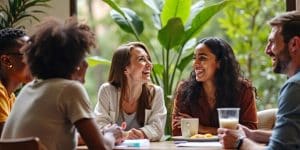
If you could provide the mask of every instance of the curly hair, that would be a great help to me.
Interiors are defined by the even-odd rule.
[[[216,38],[207,38],[200,40],[199,44],[203,44],[208,47],[215,56],[217,61],[220,65],[218,69],[216,70],[215,75],[215,85],[216,89],[215,93],[216,103],[216,108],[223,107],[235,107],[239,106],[238,98],[240,89],[243,83],[239,64],[236,59],[234,55],[233,51],[230,45],[225,42],[224,40]],[[199,108],[198,107],[201,102],[202,101],[206,100],[207,95],[205,94],[203,86],[201,82],[196,81],[196,76],[194,71],[192,71],[190,77],[186,80],[182,82],[180,89],[181,89],[177,95],[179,95],[183,101],[183,105],[190,104],[192,112],[197,112]]]
[[[27,35],[26,34],[25,31],[18,29],[10,28],[0,29],[0,52],[9,51],[9,49],[13,49],[13,48],[22,46],[25,43],[22,41],[18,40],[18,39],[23,37]]]
[[[83,24],[79,24],[75,18],[71,18],[64,23],[62,23],[58,20],[54,18],[48,18],[38,26],[38,29],[35,33],[31,38],[29,43],[25,49],[28,64],[32,74],[38,78],[42,79],[57,78],[69,78],[79,64],[84,58],[89,51],[90,47],[95,45],[95,40],[94,33],[92,33],[87,25]]]

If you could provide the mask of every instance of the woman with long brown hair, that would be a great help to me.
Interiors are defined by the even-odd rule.
[[[147,47],[142,43],[136,42],[132,42],[121,46],[115,51],[112,60],[108,82],[101,85],[98,94],[98,102],[95,109],[98,124],[101,128],[107,125],[116,123],[122,127],[126,123],[125,131],[128,131],[127,139],[140,139],[147,138],[153,141],[159,140],[163,135],[167,111],[164,102],[163,91],[160,87],[150,83],[150,75],[152,68],[152,63]]]

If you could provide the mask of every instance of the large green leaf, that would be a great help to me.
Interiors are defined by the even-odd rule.
[[[230,2],[226,0],[210,6],[208,6],[204,8],[200,11],[198,13],[193,19],[190,27],[187,27],[187,31],[183,42],[184,42],[191,38],[200,32],[205,24],[206,23],[217,13],[225,7],[225,6]]]
[[[125,15],[119,6],[112,0],[102,0],[107,4],[113,9],[118,12],[124,17],[125,17]]]
[[[152,17],[153,24],[156,29],[160,30],[161,29],[161,25],[160,14],[153,14]]]
[[[113,10],[111,11],[111,15],[114,21],[125,31],[133,34],[137,33],[138,35],[142,33],[144,28],[143,23],[143,21],[137,15],[134,11],[128,8],[121,8],[122,11],[125,15],[125,17],[117,11]]]
[[[191,0],[166,0],[161,14],[161,18],[162,26],[165,26],[170,19],[176,17],[181,19],[184,24],[189,16],[191,4]]]
[[[153,64],[153,70],[157,75],[162,76],[164,70],[164,66],[161,64]]]
[[[101,64],[108,65],[112,64],[110,63],[112,62],[102,57],[98,56],[89,56],[91,57],[87,57],[87,61],[89,65],[89,66],[93,67]]]
[[[183,54],[184,54],[191,49],[195,49],[194,48],[197,43],[197,42],[196,38],[193,38],[191,39],[187,42],[185,44],[183,48]]]
[[[150,7],[153,11],[154,12],[152,16],[152,19],[154,27],[158,29],[159,31],[161,28],[161,23],[160,16],[162,9],[164,1],[162,0],[143,0],[146,5]]]
[[[163,2],[165,1],[161,0],[143,0],[145,4],[149,6],[154,12],[154,14],[160,14],[163,6]]]
[[[181,60],[176,67],[182,72],[191,61],[193,58],[194,52],[192,51],[191,50],[190,54],[182,58]]]
[[[160,30],[159,29],[158,38],[160,42],[163,46],[165,48],[168,50],[174,47],[175,46],[179,45],[183,37],[185,32],[184,31],[184,27],[180,18],[172,18],[174,19],[170,19],[165,27]]]
[[[205,1],[203,0],[199,0],[199,1],[192,5],[190,14],[186,24],[186,26],[190,26],[193,18],[195,18],[195,17],[199,12],[200,10],[201,12],[201,8],[202,10],[205,4]]]

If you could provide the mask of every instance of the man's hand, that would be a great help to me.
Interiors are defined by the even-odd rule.
[[[123,134],[123,132],[121,128],[122,127],[120,127],[115,124],[111,125],[108,125],[103,128],[103,133],[104,135],[109,133],[113,134],[113,135],[115,138],[116,139],[115,144],[119,144],[123,142],[124,140],[122,132]]]
[[[236,148],[236,144],[239,138],[246,137],[246,135],[242,128],[243,127],[239,125],[237,130],[223,128],[219,128],[218,131],[218,135],[220,139],[220,143],[222,144],[225,149],[234,149]]]

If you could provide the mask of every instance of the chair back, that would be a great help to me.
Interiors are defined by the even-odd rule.
[[[272,108],[274,109],[268,109],[260,111],[257,113],[258,119],[258,129],[268,130],[272,130],[275,124],[276,120],[276,116],[278,109],[276,108]]]
[[[5,139],[1,139],[0,142],[0,150],[46,150],[46,149],[41,143],[38,137],[26,137],[24,138]]]

